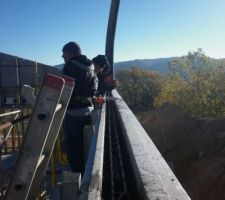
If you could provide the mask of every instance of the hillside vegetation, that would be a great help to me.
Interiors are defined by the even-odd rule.
[[[225,61],[212,59],[206,56],[202,50],[199,49],[194,52],[190,52],[184,57],[173,60],[169,63],[169,72],[165,74],[154,72],[141,68],[141,66],[137,66],[117,72],[116,76],[121,83],[118,89],[120,93],[133,111],[136,112],[142,111],[148,109],[152,109],[160,107],[165,103],[171,103],[176,105],[184,111],[192,116],[205,117],[220,117],[225,115]]]
[[[169,70],[167,74],[158,73],[149,71],[138,66],[117,72],[117,77],[120,81],[119,92],[126,102],[136,115],[147,132],[186,190],[193,200],[218,200],[225,199],[225,194],[224,190],[225,180],[224,166],[225,160],[225,71],[225,64],[224,60],[217,60],[207,57],[201,49],[196,50],[198,51],[190,52],[184,57],[173,60],[169,63]]]
[[[139,59],[126,61],[118,62],[114,63],[114,70],[117,71],[118,71],[131,68],[135,66],[139,66],[143,69],[154,71],[156,71],[164,74],[168,73],[168,63],[176,59],[178,59],[178,57],[169,57],[167,58],[146,59]]]
[[[161,108],[146,112],[140,113],[137,115],[139,120],[169,165],[191,198],[193,200],[220,200],[225,199],[225,193],[224,189],[225,181],[225,169],[224,165],[225,161],[225,118],[193,118],[183,112],[177,107],[171,104],[165,104]]]

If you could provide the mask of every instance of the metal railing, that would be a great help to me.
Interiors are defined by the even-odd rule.
[[[21,124],[16,123],[14,124],[10,122],[12,121],[16,121],[20,118],[22,114],[21,110],[17,110],[13,111],[7,112],[0,114],[0,121],[1,125],[0,132],[0,199],[4,199],[3,198],[5,191],[6,186],[8,183],[16,158],[16,153],[17,151],[20,147],[22,143],[22,137],[23,137]]]
[[[0,115],[0,122],[3,123],[0,127],[0,138],[1,136],[0,143],[0,157],[5,154],[10,153],[14,151],[20,147],[22,140],[22,133],[19,124],[14,124],[10,122],[13,121],[14,121],[21,117],[21,110],[18,110],[9,112],[1,114]],[[9,116],[14,116],[13,120],[10,120],[13,118]]]

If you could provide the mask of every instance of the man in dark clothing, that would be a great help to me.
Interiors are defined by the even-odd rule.
[[[97,75],[98,79],[98,87],[97,91],[96,96],[104,96],[106,92],[107,91],[111,91],[111,90],[116,88],[117,86],[117,81],[113,79],[111,71],[111,68],[108,61],[107,57],[104,55],[98,55],[92,59],[93,64],[94,62],[95,67],[95,71]]]
[[[75,85],[68,107],[64,122],[65,144],[65,149],[67,153],[69,163],[71,167],[72,172],[79,172],[83,175],[85,165],[84,156],[84,141],[83,132],[84,126],[91,123],[91,111],[93,110],[92,99],[97,89],[97,78],[91,61],[85,56],[81,54],[81,50],[78,44],[74,42],[69,42],[62,48],[63,56],[65,63],[63,70],[63,74],[75,78]]]

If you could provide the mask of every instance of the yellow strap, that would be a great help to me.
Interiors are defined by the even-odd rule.
[[[51,166],[51,181],[53,188],[56,184],[56,179],[55,168],[54,153],[54,151],[51,157],[51,164],[50,162]]]
[[[60,137],[58,137],[57,140],[57,158],[60,164],[67,165],[68,163],[67,154],[62,151],[61,144],[62,143],[60,139]]]

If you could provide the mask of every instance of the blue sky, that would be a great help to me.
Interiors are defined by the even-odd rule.
[[[116,34],[114,58],[114,62],[136,59],[168,57],[173,56],[181,56],[202,47],[207,56],[217,58],[225,58],[225,0],[121,0]],[[63,45],[70,41],[75,41],[79,43],[84,54],[91,58],[98,54],[103,54],[105,49],[105,42],[109,11],[111,0],[1,0],[0,7],[0,52],[6,53],[47,64],[52,65],[63,63],[61,56],[61,50]]]

